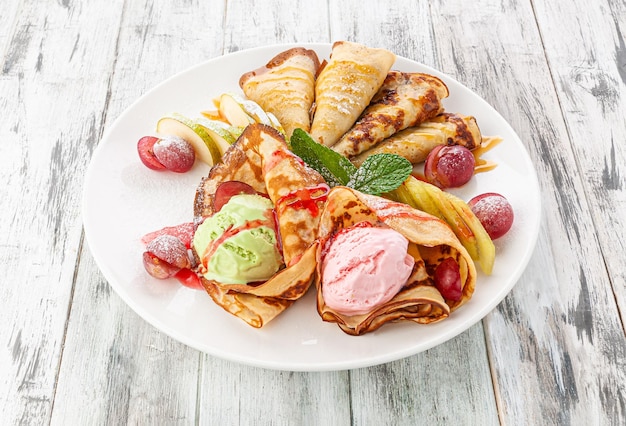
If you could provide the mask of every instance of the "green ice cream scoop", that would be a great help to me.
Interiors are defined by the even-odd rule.
[[[195,232],[193,240],[193,246],[205,269],[203,276],[207,279],[230,284],[242,284],[258,281],[265,281],[274,275],[281,267],[283,260],[277,245],[277,238],[272,213],[273,203],[268,199],[256,194],[242,194],[234,196],[214,215],[205,219]]]

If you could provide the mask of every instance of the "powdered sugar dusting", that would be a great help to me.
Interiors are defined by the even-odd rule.
[[[146,250],[159,258],[172,265],[183,268],[184,267],[188,267],[190,262],[189,259],[187,249],[184,244],[179,238],[169,235],[161,235],[153,240],[146,246]]]
[[[506,198],[499,194],[493,193],[487,193],[476,197],[469,202],[472,210],[492,239],[496,239],[504,235],[511,228],[514,218],[514,213],[510,204]]]

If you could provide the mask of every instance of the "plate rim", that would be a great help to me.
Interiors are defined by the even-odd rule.
[[[465,331],[486,317],[513,289],[526,269],[536,248],[542,219],[542,211],[539,182],[536,169],[533,164],[528,151],[515,131],[499,112],[478,94],[452,77],[432,67],[409,58],[396,55],[398,59],[420,67],[430,73],[467,90],[489,110],[500,118],[500,125],[506,126],[509,133],[515,137],[531,173],[527,177],[534,189],[532,202],[536,205],[537,216],[530,231],[530,238],[527,249],[510,279],[511,284],[500,290],[495,298],[491,298],[488,304],[483,305],[472,315],[471,320],[447,328],[446,332],[430,340],[428,344],[423,344],[416,350],[416,345],[408,346],[391,354],[387,353],[352,361],[341,361],[319,364],[295,362],[284,364],[231,353],[214,347],[210,350],[187,337],[153,316],[126,292],[120,291],[113,272],[102,258],[99,249],[94,245],[92,228],[96,226],[89,214],[89,184],[95,177],[95,165],[99,152],[103,150],[110,135],[123,121],[126,114],[135,108],[145,98],[167,86],[185,74],[209,66],[227,57],[248,56],[254,53],[279,51],[298,46],[314,50],[319,54],[319,50],[330,50],[332,43],[280,43],[239,50],[208,59],[176,73],[149,89],[127,106],[105,130],[92,154],[84,179],[81,208],[85,240],[97,266],[109,284],[123,301],[144,320],[173,339],[201,352],[229,361],[251,366],[275,370],[292,371],[337,371],[374,366],[408,357],[432,348],[452,339]]]

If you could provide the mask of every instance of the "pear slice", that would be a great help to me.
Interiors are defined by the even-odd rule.
[[[255,122],[255,119],[248,114],[243,108],[239,102],[234,98],[232,94],[225,93],[220,96],[219,103],[219,114],[228,122],[233,126],[244,128],[250,124]]]
[[[221,155],[223,155],[230,146],[234,143],[236,139],[230,130],[231,126],[221,121],[215,120],[209,120],[203,117],[199,117],[195,121],[198,125],[202,126],[209,135],[213,141],[217,145]]]
[[[278,130],[278,131],[284,135],[286,135],[286,133],[283,127],[277,117],[273,114],[269,112],[268,111],[267,115],[271,123],[272,123],[271,126]]]
[[[161,134],[173,135],[181,137],[190,143],[193,147],[197,158],[202,161],[211,166],[220,160],[221,156],[220,150],[218,145],[212,138],[205,127],[186,117],[180,114],[176,113],[163,117],[157,122],[156,131]]]
[[[390,194],[394,198],[413,207],[438,217],[447,222],[459,240],[466,249],[473,260],[477,262],[483,272],[487,275],[491,274],[495,260],[495,246],[482,225],[471,210],[463,200],[432,185],[410,176],[401,186]]]

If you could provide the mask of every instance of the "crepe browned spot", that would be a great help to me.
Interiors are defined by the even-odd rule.
[[[351,157],[357,155],[371,148],[380,142],[399,131],[423,122],[435,117],[443,111],[441,100],[449,95],[447,86],[438,78],[428,74],[391,71],[387,76],[382,86],[356,123],[332,148],[346,157]]]
[[[255,327],[261,327],[283,311],[306,292],[312,281],[315,269],[316,233],[320,215],[328,189],[322,177],[289,151],[283,136],[273,128],[260,124],[252,124],[246,128],[239,138],[224,155],[221,162],[215,166],[200,184],[197,190],[194,209],[197,223],[214,213],[213,201],[215,192],[220,183],[235,180],[247,183],[259,191],[268,195],[274,204],[285,263],[285,267],[268,280],[257,285],[222,283],[200,277],[204,287],[218,305]]]
[[[315,110],[311,128],[311,136],[322,144],[328,146],[334,145],[345,132],[351,128],[383,83],[389,71],[395,60],[395,54],[384,49],[371,48],[355,43],[344,41],[334,42],[330,59],[317,78],[315,89]]]
[[[320,220],[318,236],[316,279],[317,297],[317,309],[323,320],[337,323],[344,332],[353,335],[359,335],[375,330],[387,322],[408,320],[419,323],[429,323],[445,319],[453,311],[470,299],[474,291],[476,276],[475,266],[469,255],[447,224],[440,219],[406,205],[375,196],[367,195],[347,187],[335,187],[329,192],[327,202]],[[359,315],[344,315],[330,308],[325,304],[322,291],[322,266],[324,259],[325,245],[339,230],[353,226],[361,222],[367,222],[375,226],[388,227],[400,233],[409,240],[409,252],[415,259],[415,265],[412,273],[404,286],[390,301],[379,306],[368,313]],[[447,257],[453,257],[459,265],[462,285],[462,297],[459,301],[445,300],[434,284],[434,269]]]
[[[267,112],[274,114],[278,119],[289,138],[295,128],[301,128],[308,132],[310,128],[310,111],[315,97],[315,80],[320,64],[317,54],[313,51],[300,47],[295,47],[281,53],[273,58],[264,66],[241,76],[239,84],[246,96],[257,103]]]
[[[405,158],[413,164],[420,163],[424,161],[431,150],[438,145],[460,145],[472,150],[480,146],[482,138],[480,130],[474,117],[451,113],[443,113],[415,127],[410,127],[399,132],[384,140],[372,148],[350,159],[355,165],[360,166],[367,157],[374,154],[385,153],[397,154]]]

